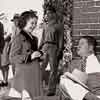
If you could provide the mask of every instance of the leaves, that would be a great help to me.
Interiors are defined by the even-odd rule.
[[[65,63],[69,62],[72,58],[72,50],[71,52],[72,42],[71,36],[72,30],[72,15],[73,3],[72,5],[73,1],[74,0],[44,0],[44,6],[43,4],[44,12],[44,16],[46,13],[47,8],[50,4],[50,6],[55,8],[57,13],[58,18],[62,20],[60,21],[63,21],[64,25],[64,45],[65,49],[63,53],[63,63]]]

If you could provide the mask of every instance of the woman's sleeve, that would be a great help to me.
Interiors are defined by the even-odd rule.
[[[28,55],[23,54],[22,51],[23,47],[22,49],[23,45],[22,47],[22,39],[21,41],[20,37],[16,37],[12,42],[9,56],[10,62],[15,64],[18,63],[24,63],[27,56]]]
[[[40,41],[39,50],[41,50],[43,45],[44,45],[44,41],[45,35],[45,30],[43,30],[42,37]]]

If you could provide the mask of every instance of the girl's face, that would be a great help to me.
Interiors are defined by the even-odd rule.
[[[37,24],[37,18],[33,17],[35,18],[29,18],[26,23],[26,26],[24,28],[25,31],[29,33],[33,33],[31,32],[36,28]]]

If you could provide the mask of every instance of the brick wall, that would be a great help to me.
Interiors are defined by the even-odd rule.
[[[74,43],[73,41],[74,49],[72,50],[75,50],[77,45],[77,40],[78,40],[80,36],[84,35],[88,35],[93,36],[97,39],[97,47],[96,52],[99,56],[100,54],[100,0],[73,0],[73,30],[72,35],[73,39]],[[73,55],[76,56],[76,54]]]

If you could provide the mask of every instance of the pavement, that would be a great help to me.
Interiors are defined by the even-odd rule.
[[[21,100],[21,98],[12,98],[8,96],[9,90],[11,88],[7,87],[0,87],[0,100]],[[44,92],[41,96],[35,97],[34,96],[34,100],[62,100],[59,95],[60,94],[58,94],[54,96],[46,96],[47,88],[46,86],[43,91]]]

